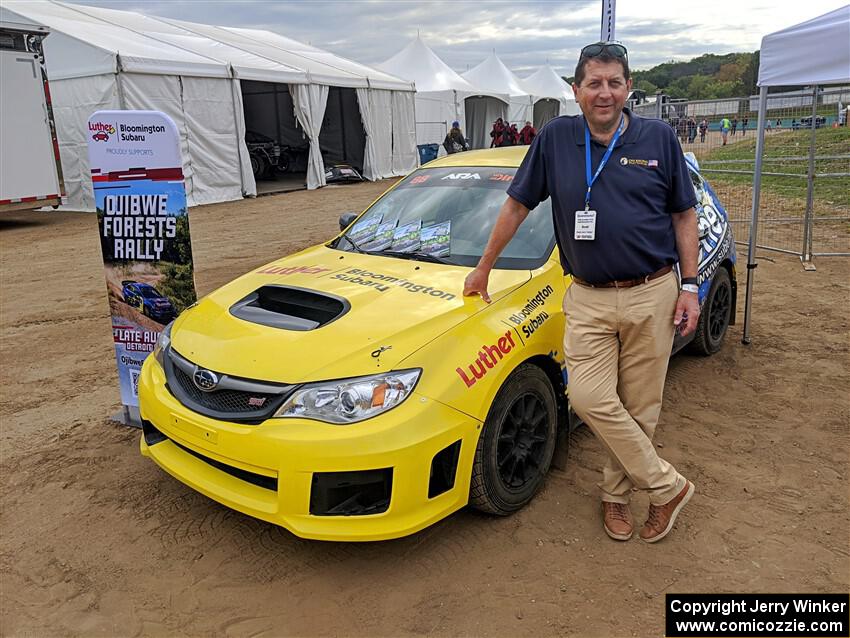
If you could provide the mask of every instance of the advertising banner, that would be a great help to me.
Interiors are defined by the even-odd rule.
[[[143,361],[152,350],[162,329],[196,299],[187,208],[182,169],[179,132],[170,117],[157,111],[97,111],[88,120],[88,147],[100,241],[104,264],[122,402],[130,422],[138,422],[138,379]]]

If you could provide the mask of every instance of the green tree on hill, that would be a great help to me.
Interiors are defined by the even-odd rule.
[[[758,69],[758,53],[703,54],[687,62],[666,62],[644,71],[633,71],[634,86],[652,94],[659,90],[674,98],[697,99],[714,99],[743,96],[754,93]]]

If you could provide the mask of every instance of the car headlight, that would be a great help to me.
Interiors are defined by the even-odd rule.
[[[172,326],[174,322],[172,321],[164,327],[164,328],[159,334],[152,354],[157,362],[164,368],[164,354],[170,343],[170,338]]]
[[[402,403],[412,392],[421,374],[421,369],[412,369],[328,382],[309,384],[302,386],[282,405],[274,416],[280,418],[293,417],[314,419],[330,423],[343,425],[358,422],[375,416],[393,408]]]

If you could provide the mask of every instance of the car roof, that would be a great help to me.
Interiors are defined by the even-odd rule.
[[[422,168],[463,167],[519,167],[529,147],[525,145],[499,148],[461,152],[448,155],[424,164]]]

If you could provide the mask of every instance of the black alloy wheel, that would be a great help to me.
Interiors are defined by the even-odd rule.
[[[552,385],[544,370],[530,364],[523,364],[512,373],[499,391],[491,407],[476,449],[470,488],[470,505],[482,511],[499,515],[507,515],[521,508],[531,500],[542,484],[551,462],[556,441],[557,427],[557,403]]]
[[[502,424],[502,429],[497,442],[496,459],[502,484],[509,489],[520,489],[534,479],[542,462],[547,438],[546,410],[543,398],[534,392],[526,392],[517,397],[509,409]]]
[[[715,273],[708,295],[704,303],[696,332],[693,340],[689,345],[689,351],[706,356],[713,354],[720,350],[731,319],[733,298],[731,280],[728,272],[722,265]]]

